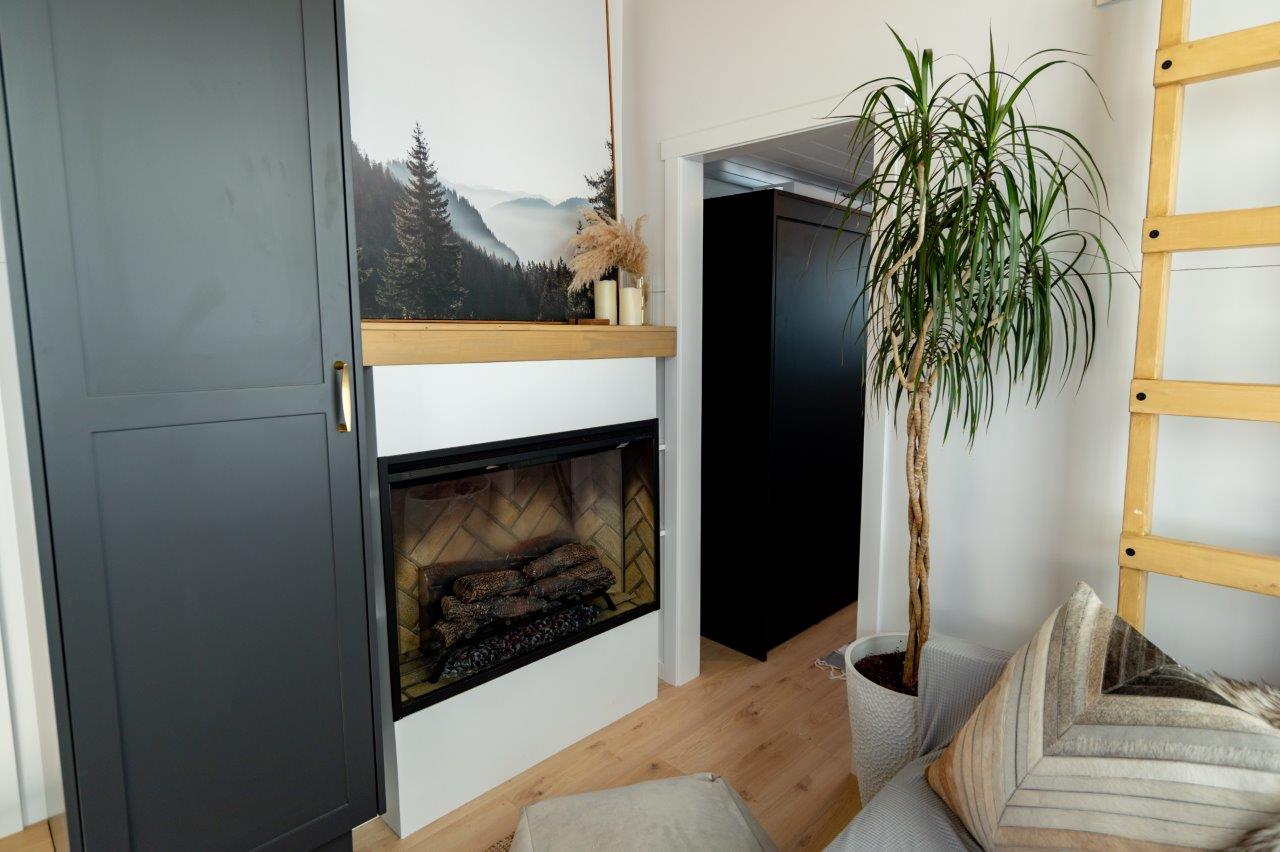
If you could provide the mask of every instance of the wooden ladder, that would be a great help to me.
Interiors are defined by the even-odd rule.
[[[1185,88],[1196,83],[1280,66],[1280,22],[1194,41],[1187,40],[1191,0],[1163,0],[1155,65],[1155,97],[1147,211],[1144,227],[1140,301],[1133,382],[1130,395],[1131,414],[1123,524],[1120,544],[1119,615],[1140,630],[1144,625],[1148,573],[1157,573],[1270,595],[1280,595],[1280,558],[1226,549],[1151,535],[1159,416],[1170,415],[1280,422],[1280,386],[1268,385],[1171,381],[1162,379],[1170,279],[1174,252],[1280,245],[1280,207],[1177,215],[1175,211]]]

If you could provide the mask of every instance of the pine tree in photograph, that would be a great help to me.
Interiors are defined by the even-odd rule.
[[[383,304],[399,310],[401,316],[409,318],[450,318],[458,315],[467,291],[461,282],[461,249],[449,217],[446,192],[439,179],[420,125],[415,125],[407,161],[410,178],[394,207],[394,227],[398,250],[387,252],[386,267],[378,297]]]
[[[407,319],[422,315],[421,311],[410,297],[410,286],[406,284],[407,274],[404,266],[392,260],[397,255],[388,250],[386,254],[386,267],[382,275],[374,279],[373,304],[381,317],[397,319]]]
[[[352,153],[355,222],[362,317],[378,318],[401,316],[401,302],[384,303],[383,297],[386,286],[382,277],[385,267],[387,253],[397,247],[394,224],[394,206],[401,193],[402,186],[387,165],[373,161],[353,142]]]
[[[592,191],[587,200],[590,208],[599,214],[610,217],[616,216],[616,190],[613,141],[610,139],[605,141],[608,155],[608,165],[595,175],[584,175],[584,179]],[[585,287],[567,288],[564,299],[567,305],[567,315],[571,317],[591,317],[594,313],[594,295],[591,288]],[[616,279],[618,274],[616,269],[612,269],[604,276]],[[585,224],[580,220],[577,227],[577,233],[581,233]]]
[[[606,145],[609,157],[609,165],[595,176],[585,174],[584,178],[592,192],[591,196],[587,199],[589,204],[596,212],[612,217],[617,216],[616,205],[614,157],[614,146],[612,140],[607,140]]]

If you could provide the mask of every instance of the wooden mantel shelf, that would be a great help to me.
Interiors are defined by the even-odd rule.
[[[666,326],[612,326],[539,323],[518,323],[365,320],[361,323],[364,366],[546,360],[559,360],[674,356],[676,349],[675,327]]]

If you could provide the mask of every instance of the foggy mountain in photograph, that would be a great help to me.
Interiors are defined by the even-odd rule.
[[[447,188],[468,199],[478,210],[483,211],[498,204],[508,201],[524,198],[539,198],[552,204],[551,199],[537,193],[519,190],[508,190],[487,186],[451,182],[447,179],[442,181]]]
[[[494,233],[515,251],[522,260],[551,261],[559,259],[567,260],[573,256],[569,240],[576,230],[581,218],[579,212],[581,208],[591,206],[587,199],[574,197],[554,205],[541,198],[526,197],[503,202],[485,210],[482,215]]]
[[[514,250],[500,240],[487,225],[483,216],[472,204],[468,198],[460,196],[456,190],[446,188],[450,218],[454,230],[458,235],[478,248],[492,255],[497,259],[512,264],[519,262],[520,258]]]
[[[483,212],[439,176],[419,127],[415,129],[407,159],[378,164],[353,144],[355,211],[362,314],[366,318],[494,319],[555,321],[592,314],[591,293],[570,294],[567,289],[572,276],[567,264],[571,251],[569,240],[581,223],[580,208],[593,206],[612,215],[613,169],[583,177],[586,186],[597,191],[592,199],[573,197],[554,205],[543,198],[491,191],[485,200],[498,201]]]
[[[544,0],[531,4],[511,4],[488,0],[347,0],[346,13],[356,235],[362,311],[367,318],[559,321],[592,313],[591,293],[569,295],[571,244],[585,206],[615,216],[607,21],[604,0]],[[479,60],[474,46],[488,42],[496,24],[521,36]],[[430,38],[443,31],[451,38]]]

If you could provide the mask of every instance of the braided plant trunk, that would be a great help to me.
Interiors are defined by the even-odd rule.
[[[907,422],[906,472],[908,507],[909,552],[908,557],[908,635],[906,644],[903,680],[905,686],[914,687],[917,681],[921,649],[928,639],[930,628],[929,574],[930,570],[928,486],[928,448],[931,419],[931,382],[921,384],[910,394]]]

